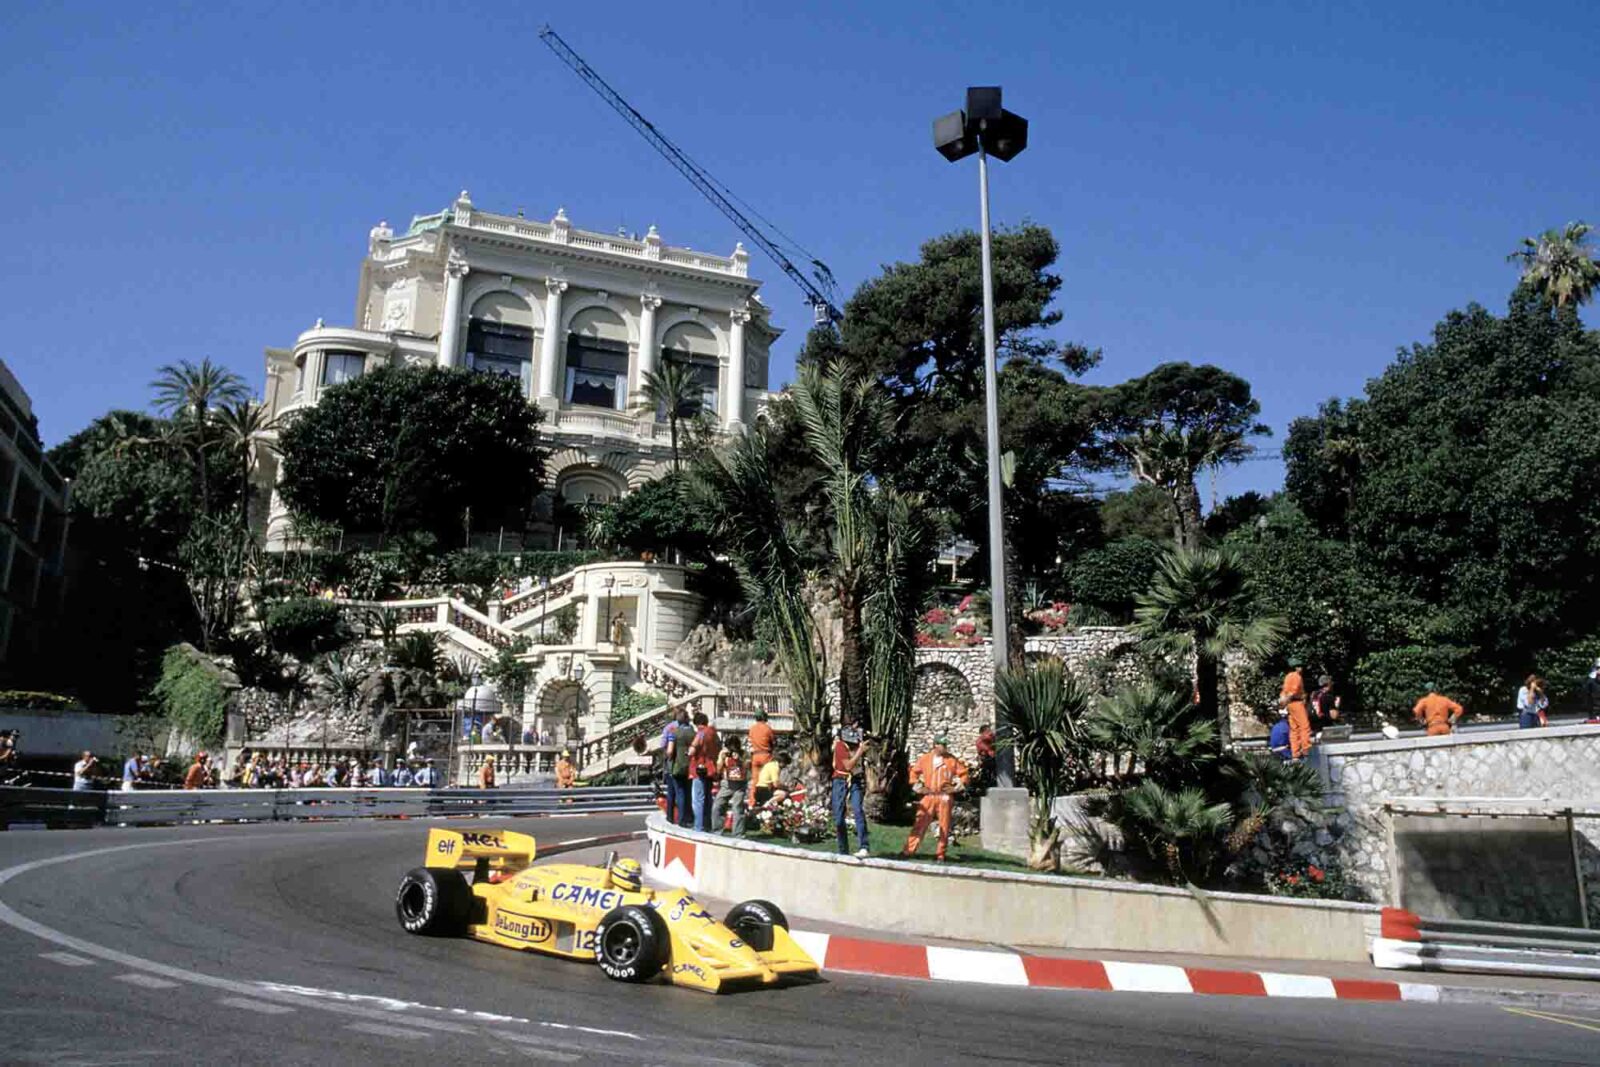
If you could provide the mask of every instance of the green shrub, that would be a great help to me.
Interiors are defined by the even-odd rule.
[[[644,692],[633,690],[628,690],[619,696],[613,703],[610,714],[610,723],[614,726],[644,713],[664,706],[667,702],[667,696],[655,691]]]
[[[304,661],[348,643],[350,636],[343,624],[341,609],[331,601],[309,598],[298,598],[271,605],[266,612],[263,628],[274,648]]]
[[[1564,646],[1542,652],[1535,657],[1535,670],[1546,678],[1553,698],[1559,700],[1574,698],[1582,694],[1589,673],[1600,654],[1600,635],[1591,635]],[[1521,678],[1507,683],[1508,687],[1521,684]]]
[[[74,698],[54,693],[36,691],[14,690],[0,690],[0,707],[18,710],[52,710],[69,711],[82,710],[82,705]]]
[[[1356,665],[1354,678],[1363,706],[1368,712],[1385,716],[1391,720],[1409,722],[1411,711],[1417,700],[1427,693],[1430,683],[1440,691],[1465,703],[1473,696],[1474,687],[1467,675],[1466,665],[1475,653],[1471,647],[1452,645],[1407,645],[1366,655]]]
[[[1136,597],[1148,591],[1154,578],[1158,562],[1167,549],[1162,545],[1139,535],[1121,539],[1083,553],[1073,562],[1068,573],[1075,611],[1085,605],[1093,607],[1119,623],[1131,620]],[[1074,624],[1086,624],[1075,616]]]
[[[225,730],[227,692],[218,670],[190,645],[182,644],[170,647],[163,657],[161,677],[152,691],[157,705],[175,729],[201,744],[213,744],[222,739]]]
[[[606,554],[592,550],[542,550],[523,552],[517,555],[500,556],[500,578],[513,581],[523,578],[555,577],[579,566],[602,561]]]

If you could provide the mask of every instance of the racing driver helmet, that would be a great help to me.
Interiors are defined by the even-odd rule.
[[[628,891],[635,892],[641,891],[642,875],[640,864],[631,858],[623,858],[615,861],[610,868],[610,879],[612,884],[618,888]]]

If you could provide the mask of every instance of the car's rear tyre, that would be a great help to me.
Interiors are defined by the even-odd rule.
[[[402,927],[409,933],[432,936],[459,936],[465,933],[471,912],[473,896],[470,887],[460,872],[452,869],[436,869],[423,867],[409,870],[400,883],[395,902],[396,915]]]
[[[660,970],[666,959],[669,937],[664,923],[654,910],[634,905],[625,905],[608,911],[596,929],[595,944],[596,961],[601,970],[612,979],[625,982],[642,982],[653,978]]]
[[[773,928],[789,929],[787,918],[778,906],[766,900],[754,899],[733,905],[723,923],[753,949],[764,952],[773,949]]]

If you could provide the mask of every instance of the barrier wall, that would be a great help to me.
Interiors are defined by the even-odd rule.
[[[1243,956],[1266,959],[1367,961],[1369,942],[1378,932],[1380,910],[1376,905],[1287,899],[1234,893],[1194,893],[1176,888],[1088,878],[1035,875],[839,856],[683,830],[658,815],[648,820],[648,874],[656,881],[727,900],[769,898],[791,915],[827,920],[892,933],[1044,948],[1125,950]]]

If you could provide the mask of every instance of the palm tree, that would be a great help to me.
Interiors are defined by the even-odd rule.
[[[375,671],[365,656],[353,651],[332,651],[319,658],[314,665],[316,684],[330,703],[347,714],[352,710],[366,683]],[[324,711],[323,744],[325,750],[328,743],[328,713]]]
[[[245,402],[249,394],[243,378],[206,358],[198,365],[186,360],[161,367],[153,383],[157,408],[185,427],[196,461],[202,515],[209,515],[210,496],[206,453],[210,445],[208,423],[212,409],[224,404]]]
[[[1172,552],[1161,559],[1152,589],[1137,599],[1134,629],[1153,646],[1170,654],[1193,658],[1196,701],[1205,717],[1217,723],[1217,741],[1225,748],[1230,736],[1228,719],[1219,702],[1220,663],[1229,649],[1240,649],[1257,658],[1265,657],[1281,640],[1287,628],[1284,620],[1259,613],[1236,550],[1225,548]]]
[[[1522,268],[1521,282],[1530,286],[1545,300],[1559,309],[1569,304],[1581,306],[1589,301],[1600,284],[1600,267],[1589,248],[1589,236],[1593,228],[1581,221],[1570,223],[1562,230],[1550,229],[1536,237],[1523,238],[1522,248],[1508,255],[1508,261],[1519,263]]]
[[[881,822],[889,813],[892,796],[904,775],[908,762],[906,751],[915,678],[915,635],[917,619],[931,571],[932,532],[921,514],[922,499],[886,488],[878,490],[873,499],[878,536],[870,588],[863,607],[863,637],[866,649],[868,726],[878,742],[869,750],[867,792],[868,817]]]
[[[1034,667],[1000,672],[995,678],[995,701],[997,721],[1009,730],[1006,742],[1012,747],[1019,776],[1029,784],[1031,806],[1029,868],[1054,871],[1059,865],[1061,829],[1052,816],[1053,798],[1071,792],[1084,775],[1088,764],[1086,745],[1089,739],[1084,723],[1090,701],[1088,690],[1067,672],[1060,660],[1049,659]]]
[[[689,364],[667,357],[656,371],[646,372],[642,375],[634,410],[641,412],[663,412],[668,422],[674,473],[680,470],[679,439],[679,426],[685,421],[694,418],[700,411],[703,401],[702,390]]]
[[[1227,802],[1211,802],[1204,790],[1198,787],[1168,788],[1153,780],[1147,779],[1116,797],[1117,822],[1128,838],[1141,844],[1152,859],[1161,864],[1171,881],[1191,884],[1205,879],[1219,854],[1228,847],[1228,836],[1235,824],[1235,812]]]
[[[242,400],[224,404],[214,416],[218,437],[217,444],[223,455],[234,463],[239,482],[239,522],[248,529],[251,492],[251,476],[256,470],[265,451],[273,448],[272,437],[278,429],[278,424],[264,404]]]
[[[1244,433],[1201,426],[1185,428],[1156,425],[1116,438],[1115,445],[1128,459],[1135,479],[1166,491],[1174,509],[1174,541],[1180,551],[1199,549],[1201,534],[1201,501],[1194,479],[1205,468],[1238,461],[1250,452]]]
[[[739,575],[749,602],[755,606],[760,623],[773,642],[779,667],[789,684],[798,737],[804,747],[801,755],[814,767],[819,766],[831,731],[825,687],[827,678],[826,653],[805,598],[805,570],[795,531],[784,518],[779,505],[765,431],[758,429],[734,438],[725,448],[706,454],[696,466],[690,486],[696,506],[704,508],[723,547]]]
[[[1093,745],[1111,757],[1114,778],[1140,771],[1147,777],[1164,782],[1173,781],[1201,764],[1209,763],[1215,756],[1216,724],[1182,691],[1148,680],[1120,687],[1098,706],[1085,725]]]

